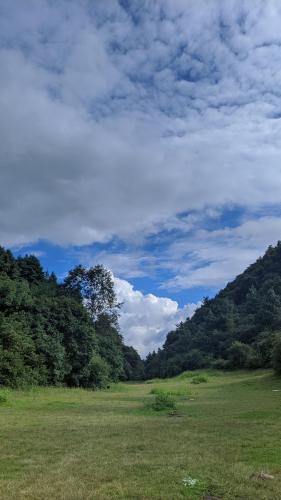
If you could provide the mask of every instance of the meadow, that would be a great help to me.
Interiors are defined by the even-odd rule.
[[[20,391],[0,390],[0,498],[4,500],[34,500],[147,499],[168,499],[277,500],[281,499],[281,379],[267,371],[224,373],[220,372],[186,373],[169,380],[153,380],[142,383],[121,383],[111,386],[108,390],[95,392],[79,389],[55,388],[35,388]],[[176,409],[154,409],[153,403],[159,394],[165,394],[175,402]],[[266,479],[260,477],[261,472],[274,477]]]

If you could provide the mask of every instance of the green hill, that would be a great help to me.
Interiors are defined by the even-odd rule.
[[[212,299],[205,298],[201,307],[197,309],[193,317],[180,324],[176,329],[168,334],[163,348],[149,355],[146,361],[146,378],[175,376],[185,370],[195,369],[205,367],[228,368],[253,368],[268,367],[273,364],[277,371],[281,370],[281,273],[281,241],[274,247],[269,247],[264,256],[251,265],[223,289]]]

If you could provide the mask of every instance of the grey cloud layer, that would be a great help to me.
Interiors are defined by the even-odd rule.
[[[95,241],[105,242],[115,235],[127,240],[139,232],[147,233],[182,211],[232,203],[256,206],[269,200],[279,204],[281,188],[280,147],[281,19],[280,2],[202,1],[198,3],[179,1],[129,2],[129,13],[122,6],[126,2],[52,2],[31,0],[25,3],[0,1],[0,65],[0,128],[2,143],[0,154],[0,236],[2,244],[13,245],[44,238],[60,244],[88,244]]]

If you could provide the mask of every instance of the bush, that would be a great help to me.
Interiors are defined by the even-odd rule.
[[[3,404],[5,404],[8,400],[7,395],[4,393],[0,393],[0,405]]]
[[[273,345],[272,356],[273,367],[276,373],[281,375],[281,336],[279,333],[276,337]]]
[[[163,394],[166,395],[173,397],[177,397],[178,398],[183,399],[191,395],[191,391],[188,390],[184,388],[181,389],[164,391],[163,389],[157,388],[153,388],[150,392],[150,394],[155,395]]]
[[[182,373],[178,376],[179,381],[180,380],[185,380],[183,379],[193,378],[194,376],[194,372],[190,371],[186,371]]]
[[[163,394],[165,392],[161,389],[157,388],[153,388],[152,390],[151,388],[150,394],[155,395],[159,394]]]
[[[218,358],[214,360],[213,360],[211,365],[213,369],[222,370],[226,370],[228,369],[230,364],[228,360],[222,358]]]
[[[198,349],[193,349],[187,353],[184,358],[184,369],[187,370],[194,370],[206,367],[210,364],[210,361],[204,353],[203,353]]]
[[[82,382],[84,387],[95,389],[104,389],[108,386],[110,379],[110,368],[106,361],[98,354],[94,354],[91,359],[88,365],[84,369],[83,377]]]
[[[183,370],[184,369],[182,363],[181,357],[177,355],[167,360],[166,365],[164,369],[164,376],[170,378],[170,377],[174,377],[180,374]]]
[[[249,345],[243,343],[239,341],[233,342],[228,351],[228,355],[230,367],[235,368],[247,368],[251,369],[260,367],[262,364],[261,358],[259,357],[257,352]]]
[[[272,363],[272,353],[274,345],[275,336],[272,332],[268,331],[264,331],[259,334],[256,338],[255,343],[255,348],[258,353],[264,367],[270,367]]]
[[[176,404],[174,398],[168,394],[163,392],[161,394],[161,392],[157,394],[156,393],[154,400],[150,405],[153,410],[157,411],[168,410],[172,410],[176,409]]]
[[[192,385],[193,384],[196,384],[207,383],[208,381],[207,377],[203,375],[199,375],[195,377],[191,380]]]

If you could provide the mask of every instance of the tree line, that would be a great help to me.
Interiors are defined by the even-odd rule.
[[[62,283],[58,283],[55,274],[44,272],[38,259],[32,255],[15,258],[11,252],[0,247],[0,385],[15,387],[32,384],[41,385],[61,385],[90,388],[104,388],[112,381],[172,377],[184,371],[202,368],[231,369],[250,369],[272,367],[281,374],[281,241],[274,247],[269,247],[265,254],[217,294],[213,299],[205,298],[193,317],[179,324],[173,331],[169,332],[162,348],[149,354],[144,362],[133,347],[125,345],[117,323],[121,304],[117,301],[111,272],[100,265],[87,269],[80,265],[71,270]]]
[[[209,367],[220,369],[252,369],[264,367],[274,367],[277,373],[281,373],[281,241],[274,247],[270,246],[263,257],[259,259],[217,294],[213,299],[205,298],[201,307],[197,309],[193,317],[179,324],[176,329],[169,333],[162,349],[149,354],[145,362],[145,373],[147,378],[175,376],[183,371]]]
[[[117,302],[111,273],[100,265],[88,269],[78,266],[69,272],[63,283],[59,283],[54,273],[49,274],[44,272],[38,259],[32,255],[15,258],[11,252],[0,247],[0,385],[15,387],[26,385],[61,385],[90,388],[105,388],[111,381],[126,380],[138,380],[144,378],[143,363],[135,349],[125,345],[118,326],[118,312],[121,305]]]

